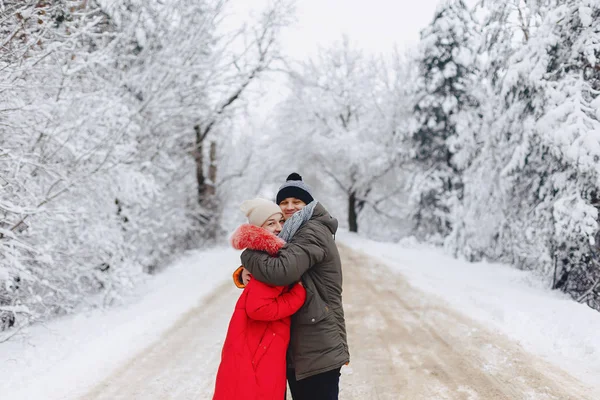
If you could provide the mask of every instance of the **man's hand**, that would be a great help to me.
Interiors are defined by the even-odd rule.
[[[242,276],[242,281],[244,285],[247,285],[252,278],[252,276],[249,271],[245,268],[243,268],[241,278]]]

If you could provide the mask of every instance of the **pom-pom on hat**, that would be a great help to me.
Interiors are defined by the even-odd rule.
[[[314,199],[311,192],[311,188],[306,184],[302,181],[302,177],[296,173],[292,173],[287,177],[286,181],[279,189],[276,199],[276,203],[279,204],[287,198],[296,198],[302,201],[307,204],[311,203]]]
[[[248,219],[248,222],[253,225],[260,227],[273,215],[278,213],[283,214],[279,206],[271,201],[261,198],[254,198],[256,199],[247,200],[242,203],[240,207]]]

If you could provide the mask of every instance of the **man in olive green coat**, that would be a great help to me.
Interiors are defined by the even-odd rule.
[[[241,257],[243,265],[252,275],[254,279],[277,286],[289,285],[302,279],[308,295],[305,304],[292,318],[290,346],[288,350],[288,381],[294,400],[338,400],[340,368],[349,362],[349,357],[342,299],[342,270],[340,257],[334,239],[338,223],[321,204],[315,202],[308,187],[298,174],[291,174],[279,191],[276,199],[287,219],[295,212],[301,210],[309,203],[312,214],[306,213],[306,219],[294,234],[292,239],[281,249],[276,257],[271,257],[264,252],[245,250]]]

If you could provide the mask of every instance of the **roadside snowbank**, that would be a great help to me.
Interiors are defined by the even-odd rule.
[[[0,397],[15,400],[46,400],[75,398],[108,375],[122,363],[160,338],[162,334],[174,324],[180,316],[201,302],[204,296],[230,277],[232,272],[239,264],[239,252],[228,248],[218,248],[214,250],[189,252],[163,272],[150,279],[139,290],[140,295],[129,304],[108,310],[99,310],[58,319],[47,324],[34,326],[8,342],[0,344]]]

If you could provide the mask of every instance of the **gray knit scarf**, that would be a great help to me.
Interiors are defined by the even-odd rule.
[[[314,208],[319,203],[315,200],[310,203],[303,208],[292,215],[285,223],[282,230],[278,236],[287,242],[291,240],[299,228],[307,222],[313,216]]]

